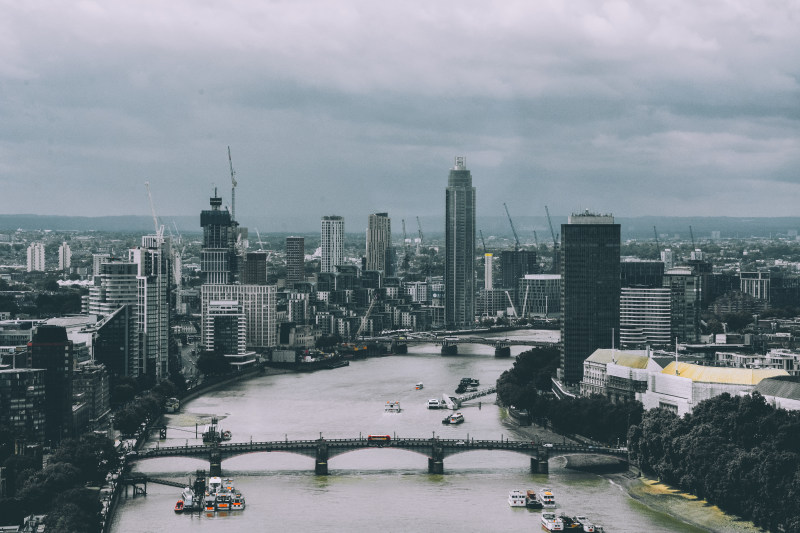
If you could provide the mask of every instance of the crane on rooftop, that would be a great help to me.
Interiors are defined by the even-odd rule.
[[[511,217],[508,209],[506,203],[503,203],[512,231],[515,241],[515,251],[519,251],[521,246]]]
[[[231,205],[231,220],[235,220],[235,190],[238,183],[235,178],[235,173],[234,169],[232,165],[232,160],[231,155],[230,146],[228,146],[228,153],[230,170],[232,186]]]
[[[161,243],[163,239],[164,226],[159,224],[155,209],[150,187],[149,181],[145,181],[145,185],[147,192],[152,215],[156,234],[158,244]]]

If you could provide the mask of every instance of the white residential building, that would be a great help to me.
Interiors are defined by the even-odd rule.
[[[211,301],[237,301],[241,305],[246,321],[246,344],[248,349],[269,348],[277,345],[276,300],[277,290],[275,285],[228,285],[206,284],[201,286],[201,300],[202,330],[206,331]]]
[[[43,243],[35,242],[30,245],[27,250],[27,272],[38,271],[45,271],[45,248]]]
[[[69,245],[65,241],[60,246],[58,252],[58,259],[59,261],[58,268],[63,271],[69,269],[71,265],[71,261],[72,253]]]

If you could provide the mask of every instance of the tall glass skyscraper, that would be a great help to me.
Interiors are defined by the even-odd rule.
[[[445,232],[446,236],[445,283],[445,323],[447,327],[462,327],[471,325],[474,321],[475,309],[475,189],[472,185],[472,179],[470,171],[466,169],[465,157],[456,157],[454,167],[450,170],[446,192],[446,205]]]
[[[563,346],[560,376],[566,383],[577,383],[581,381],[583,372],[583,361],[599,348],[612,348],[612,337],[619,338],[620,280],[620,225],[614,223],[613,216],[592,214],[588,212],[570,215],[567,224],[562,224],[561,263],[562,283],[561,304],[563,315],[561,336]]]
[[[343,260],[344,222],[343,216],[322,216],[321,227],[321,273],[336,272],[336,266],[342,264]]]
[[[286,279],[287,285],[292,285],[295,283],[303,282],[305,279],[305,267],[304,265],[305,251],[304,237],[297,237],[291,236],[286,238],[285,244],[286,252]]]
[[[203,243],[201,253],[201,279],[203,284],[226,284],[234,282],[237,270],[236,257],[234,245],[236,241],[236,226],[232,219],[229,211],[221,209],[222,199],[216,195],[215,188],[215,196],[210,199],[211,209],[201,211],[201,225],[203,229]]]
[[[387,213],[376,213],[369,215],[366,239],[366,269],[381,271],[388,275],[392,275],[391,226],[391,221]]]

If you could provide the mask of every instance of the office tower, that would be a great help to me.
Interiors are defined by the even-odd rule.
[[[0,424],[18,438],[36,443],[45,441],[45,428],[46,424],[45,409],[45,370],[41,369],[19,368],[5,368],[0,370]]]
[[[690,267],[677,267],[665,271],[663,286],[671,291],[671,304],[672,324],[671,339],[674,343],[675,337],[680,342],[697,342],[699,338],[700,313],[702,294],[702,288],[701,277],[695,274]]]
[[[218,285],[206,284],[201,287],[201,331],[207,331],[212,301],[236,301],[241,305],[246,321],[246,344],[248,349],[268,348],[276,346],[277,342],[276,301],[277,293],[275,285]]]
[[[73,342],[68,340],[66,329],[62,326],[42,325],[37,327],[27,347],[28,362],[27,368],[45,369],[44,383],[45,389],[45,439],[55,443],[69,435],[72,419],[72,377],[74,361],[73,356]]]
[[[213,351],[219,355],[243,354],[246,350],[246,320],[242,306],[237,300],[211,300],[208,306],[208,313],[203,332],[203,344],[208,351]]]
[[[211,210],[202,210],[200,219],[203,230],[203,241],[201,253],[201,283],[218,284],[235,283],[237,265],[235,246],[237,236],[236,225],[232,220],[230,211],[221,209],[222,199],[216,195],[215,188],[215,196],[210,199]]]
[[[305,267],[304,263],[305,253],[304,237],[297,237],[291,236],[286,238],[286,282],[288,286],[305,281]]]
[[[343,253],[344,235],[344,217],[332,215],[334,216],[323,216],[321,222],[321,267],[320,271],[324,273],[336,271],[336,266],[342,264],[344,257]]]
[[[516,289],[520,279],[529,274],[535,274],[539,272],[536,251],[530,250],[521,250],[513,251],[507,250],[501,252],[500,260],[503,288],[510,289]]]
[[[556,274],[527,274],[520,279],[518,288],[519,312],[520,316],[524,317],[535,315],[547,316],[561,312],[560,302],[561,292],[561,276]]]
[[[484,253],[484,288],[487,290],[493,290],[493,253]]]
[[[643,348],[647,345],[654,347],[665,347],[671,344],[671,292],[669,288],[631,287],[622,287],[620,299],[620,343],[623,348],[634,349]]]
[[[268,269],[267,260],[268,256],[267,252],[259,251],[246,253],[241,276],[241,284],[267,284],[268,274],[267,267]]]
[[[36,271],[45,271],[45,251],[44,244],[36,242],[30,245],[27,250],[27,272]]]
[[[60,271],[69,270],[71,265],[71,261],[72,253],[69,245],[65,241],[59,246],[58,253],[58,267]]]
[[[140,364],[144,365],[141,371],[159,381],[168,377],[170,321],[171,247],[169,241],[159,236],[142,236],[142,247],[129,250],[129,261],[138,265],[137,278],[137,323],[139,334],[139,352]]]
[[[94,360],[104,365],[112,378],[127,377],[136,378],[140,375],[139,344],[136,305],[121,305],[109,315],[104,318],[91,329],[94,335],[93,346],[93,354]]]
[[[124,305],[129,305],[135,310],[138,303],[138,265],[130,262],[123,262],[116,259],[102,258],[103,262],[96,261],[95,272],[93,279],[94,284],[89,287],[89,314],[94,314],[105,316],[112,314],[115,310]]]
[[[471,174],[466,168],[465,157],[456,157],[454,166],[449,173],[446,191],[445,244],[446,253],[445,262],[445,323],[447,327],[465,327],[473,324],[475,313],[475,214],[476,196]]]
[[[387,213],[376,213],[369,215],[368,222],[368,227],[366,237],[366,270],[380,271],[387,275],[392,275],[391,228],[391,221]]]
[[[566,383],[575,384],[582,380],[583,361],[599,348],[612,348],[612,339],[619,335],[620,261],[620,225],[615,223],[612,215],[599,215],[587,212],[569,216],[568,223],[561,226],[561,260],[562,282],[561,308],[563,313],[562,328],[562,359],[559,375]]]

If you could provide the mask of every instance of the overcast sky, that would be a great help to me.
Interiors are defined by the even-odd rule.
[[[193,215],[206,208],[215,183],[227,205],[230,201],[229,144],[238,181],[236,217],[344,215],[351,232],[372,212],[387,211],[394,218],[442,214],[448,172],[456,155],[465,155],[477,188],[478,215],[504,216],[503,201],[515,215],[563,214],[587,208],[620,216],[659,215],[800,216],[800,4],[795,0],[676,1],[523,0],[481,1],[200,1],[0,1],[0,212],[75,215],[150,214],[144,182],[149,180],[159,215]]]

